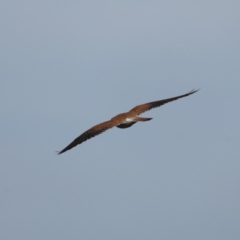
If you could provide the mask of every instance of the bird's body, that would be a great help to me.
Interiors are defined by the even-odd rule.
[[[140,115],[140,114],[153,108],[161,106],[167,103],[190,95],[198,91],[199,90],[193,90],[189,92],[189,93],[171,98],[157,101],[151,102],[144,104],[139,105],[135,107],[128,112],[119,114],[115,116],[110,120],[99,124],[94,126],[88,130],[83,133],[65,148],[59,152],[57,153],[60,154],[69,150],[74,147],[91,138],[102,133],[107,130],[113,127],[117,127],[122,129],[131,127],[134,124],[141,121],[142,122],[151,120],[152,118],[137,117]]]

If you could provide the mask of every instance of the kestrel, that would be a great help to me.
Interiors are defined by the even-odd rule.
[[[151,120],[153,118],[138,117],[138,116],[146,111],[150,110],[154,108],[159,107],[169,102],[174,101],[180,98],[186,97],[198,91],[199,90],[193,90],[186,94],[177,96],[175,97],[147,103],[139,105],[135,107],[128,112],[119,114],[114,117],[110,120],[99,124],[94,126],[88,130],[83,133],[73,141],[66,147],[57,154],[61,154],[67,151],[89,139],[98,135],[109,129],[115,127],[122,128],[127,128],[138,122],[142,122]]]

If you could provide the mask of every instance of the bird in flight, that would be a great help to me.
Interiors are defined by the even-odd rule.
[[[129,111],[128,112],[119,114],[114,117],[110,120],[99,124],[94,126],[83,133],[69,144],[69,145],[62,150],[57,153],[61,154],[67,151],[89,139],[98,135],[111,128],[115,127],[122,128],[122,129],[130,127],[134,124],[138,122],[142,122],[151,120],[153,118],[138,117],[138,116],[146,111],[150,110],[154,108],[159,107],[169,102],[171,102],[181,98],[186,97],[198,91],[199,90],[193,90],[188,93],[171,98],[151,102],[139,105],[135,107]]]

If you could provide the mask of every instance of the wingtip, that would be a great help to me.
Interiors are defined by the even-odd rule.
[[[200,89],[201,88],[197,89],[193,89],[188,93],[191,94],[192,94],[199,91]]]

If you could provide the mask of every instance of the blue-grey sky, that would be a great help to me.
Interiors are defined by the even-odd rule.
[[[185,240],[240,240],[240,110],[239,106],[240,78],[240,1],[235,0],[171,1],[77,1],[51,0],[33,1],[1,0],[0,5],[0,108],[1,112],[0,163],[0,240],[20,239],[49,240],[81,239],[92,240],[172,239]],[[83,132],[94,125],[107,120],[119,113],[129,110],[139,104],[183,94],[194,88],[200,88],[200,92],[142,114],[147,117],[153,117],[152,121],[138,124],[123,130],[115,128],[86,142],[59,156],[54,152],[62,149]]]

